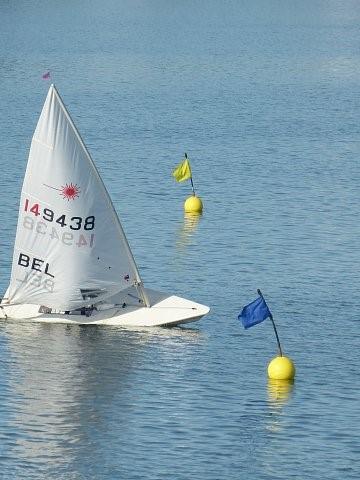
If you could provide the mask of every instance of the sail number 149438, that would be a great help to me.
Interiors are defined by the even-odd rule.
[[[66,226],[72,230],[78,230],[83,229],[88,231],[95,229],[95,216],[89,216],[85,218],[81,217],[75,216],[69,218],[64,214],[57,216],[54,211],[49,208],[43,208],[37,203],[31,204],[29,200],[25,198],[24,211],[32,214],[37,217],[41,215],[44,220],[48,222],[54,222],[58,224],[62,227],[66,227]]]

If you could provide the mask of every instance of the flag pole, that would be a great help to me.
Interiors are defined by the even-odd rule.
[[[193,194],[193,196],[196,196],[193,182],[192,175],[190,177],[192,190]],[[188,159],[187,154],[185,151],[185,157],[186,161]]]
[[[190,177],[191,183],[192,188],[193,196],[196,196],[194,186],[192,177]]]
[[[280,356],[282,357],[283,356],[279,338],[275,324],[274,320],[270,311],[269,309],[270,314],[269,317],[272,323],[274,330],[278,346]],[[265,303],[266,305],[266,302],[260,289],[257,289],[257,291],[259,295]]]

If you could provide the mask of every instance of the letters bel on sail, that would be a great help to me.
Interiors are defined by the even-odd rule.
[[[103,300],[141,281],[140,277],[119,220],[99,174],[54,85],[51,85],[32,140],[21,196],[10,284],[8,294],[10,303],[17,304],[25,303],[42,305],[59,310],[72,310],[89,304],[89,299]]]

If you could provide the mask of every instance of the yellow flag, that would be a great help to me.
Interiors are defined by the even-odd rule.
[[[186,157],[175,169],[172,174],[176,180],[176,181],[181,182],[186,180],[192,177],[191,169],[189,161]]]

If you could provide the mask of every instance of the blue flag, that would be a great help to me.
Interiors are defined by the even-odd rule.
[[[243,325],[245,329],[249,328],[263,321],[267,318],[271,316],[271,313],[265,301],[262,297],[258,297],[257,299],[244,307],[242,311],[238,316],[238,319],[241,320]]]

